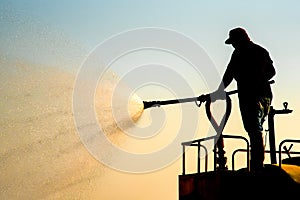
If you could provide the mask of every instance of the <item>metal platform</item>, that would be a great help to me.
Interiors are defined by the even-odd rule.
[[[265,164],[264,168],[261,172],[257,173],[250,172],[249,160],[250,148],[249,142],[245,137],[223,134],[223,128],[220,129],[214,122],[212,124],[218,134],[215,136],[208,137],[182,143],[183,154],[182,155],[182,175],[179,175],[179,200],[211,200],[256,199],[291,199],[298,196],[300,189],[300,157],[292,157],[291,154],[300,154],[300,151],[291,151],[291,147],[296,143],[300,144],[300,139],[286,139],[281,142],[276,151],[274,123],[274,116],[277,114],[287,114],[293,111],[288,109],[285,101],[283,110],[276,110],[272,107],[268,118],[269,128],[269,134],[270,150],[265,150],[265,153],[270,153],[271,164]],[[223,139],[237,139],[245,142],[245,148],[241,149],[236,149],[232,155],[231,171],[227,167]],[[196,147],[198,152],[197,157],[197,172],[188,174],[187,175],[185,166],[186,158],[186,147]],[[212,140],[215,145],[213,151],[213,171],[207,169],[208,163],[207,156],[205,157],[204,166],[204,172],[200,172],[202,162],[200,162],[200,151],[205,150],[205,155],[208,155],[208,151],[203,142]],[[242,152],[246,153],[246,168],[235,170],[235,156],[237,152]],[[211,120],[212,117],[209,103],[206,107],[207,116]],[[288,158],[282,159],[282,153],[288,154]],[[289,143],[289,149],[285,146]],[[227,120],[225,116],[225,125]],[[228,105],[231,107],[229,101]],[[279,161],[277,163],[277,157]]]
[[[218,200],[222,199],[224,200],[231,199],[277,199],[281,198],[286,199],[290,199],[293,197],[298,196],[300,189],[300,166],[282,164],[282,167],[270,164],[265,166],[265,168],[263,172],[259,174],[252,174],[246,169],[242,169],[235,171],[228,170],[226,171],[215,171],[192,174],[184,175],[179,175],[179,200]]]

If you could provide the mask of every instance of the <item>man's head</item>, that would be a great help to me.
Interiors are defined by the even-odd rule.
[[[243,43],[250,41],[250,39],[245,29],[238,27],[239,28],[235,28],[231,30],[230,30],[229,34],[229,38],[225,41],[225,44],[231,44],[235,47],[238,46]]]

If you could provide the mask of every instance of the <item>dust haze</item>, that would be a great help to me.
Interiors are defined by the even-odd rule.
[[[94,199],[101,199],[105,200],[116,199],[177,199],[177,176],[180,170],[180,162],[176,163],[156,172],[144,174],[132,174],[116,171],[100,163],[90,154],[81,142],[76,130],[72,113],[72,93],[76,75],[58,68],[38,65],[23,61],[9,61],[1,56],[0,71],[1,80],[0,105],[1,114],[0,121],[1,125],[0,142],[0,199],[7,199]],[[126,144],[127,137],[118,127],[116,123],[107,123],[104,128],[107,135],[115,144]],[[133,109],[129,112],[134,122],[138,121],[142,113],[141,100],[133,95],[130,107]],[[112,117],[109,111],[109,105],[100,105],[96,103],[97,116],[99,120],[111,121]],[[110,94],[113,79],[104,87],[97,90]],[[100,91],[95,97],[97,102],[97,95],[102,95]],[[109,95],[106,95],[109,103]]]

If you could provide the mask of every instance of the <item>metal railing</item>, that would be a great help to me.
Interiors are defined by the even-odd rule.
[[[186,172],[185,165],[185,155],[186,147],[189,146],[196,146],[198,151],[197,154],[197,173],[200,173],[201,169],[200,164],[200,154],[201,146],[205,151],[205,172],[207,172],[208,160],[208,153],[207,149],[201,142],[212,140],[214,140],[214,144],[216,144],[218,139],[220,138],[215,136],[209,136],[211,137],[207,137],[195,140],[184,142],[181,144],[183,149],[182,160],[182,175],[185,175],[185,170]],[[222,135],[223,138],[227,138],[244,140],[246,144],[247,158],[247,170],[249,170],[250,157],[249,154],[250,149],[250,145],[248,141],[245,137],[241,136],[233,135]],[[213,153],[214,151],[214,171],[218,170],[217,169],[217,164],[216,159],[217,161],[216,145],[214,147]]]
[[[282,153],[281,149],[284,143],[289,143],[287,142],[292,143],[300,143],[300,140],[298,139],[286,139],[282,141],[279,145],[279,167],[281,167],[282,161]],[[286,153],[291,154],[300,154],[300,152],[291,152],[289,151]]]
[[[274,152],[269,150],[265,150],[265,153],[274,153],[279,155],[279,167],[281,167],[282,161],[282,147],[284,143],[300,143],[300,140],[296,139],[286,139],[282,141],[279,146],[279,150]],[[232,154],[232,170],[235,170],[235,163],[234,165],[235,161],[235,154],[239,152],[249,152],[249,150],[245,149],[236,149]],[[296,154],[300,155],[300,151],[289,151],[284,153],[292,154]],[[247,160],[249,160],[248,158]]]

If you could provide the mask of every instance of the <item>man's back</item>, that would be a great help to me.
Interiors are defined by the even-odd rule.
[[[239,92],[239,96],[247,98],[266,97],[272,97],[272,94],[270,86],[268,82],[275,74],[275,70],[273,66],[273,62],[270,57],[268,51],[262,47],[250,41],[239,48],[235,49],[232,55],[228,68],[233,77],[237,82]]]

